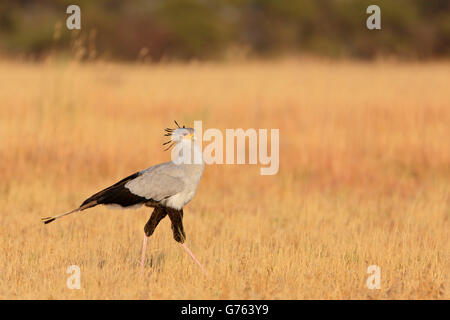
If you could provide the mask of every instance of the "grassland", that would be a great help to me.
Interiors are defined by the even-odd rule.
[[[275,62],[239,62],[220,64],[119,65],[103,62],[87,64],[53,62],[38,64],[2,61],[0,66],[0,298],[73,299],[77,298],[158,299],[449,299],[450,209],[450,63],[340,62],[286,59]],[[259,176],[259,166],[241,165],[212,165],[207,167],[195,198],[185,209],[184,222],[188,244],[210,274],[206,278],[172,237],[169,221],[164,220],[150,239],[147,265],[143,279],[139,279],[139,257],[144,225],[150,214],[149,209],[120,211],[97,207],[44,226],[39,218],[73,209],[93,193],[138,170],[169,159],[169,154],[162,151],[163,128],[171,125],[173,118],[186,125],[202,119],[204,128],[280,128],[280,170],[276,176]],[[381,267],[381,290],[370,290],[366,287],[367,267],[374,264]],[[68,290],[66,268],[77,264],[81,269],[81,290]]]

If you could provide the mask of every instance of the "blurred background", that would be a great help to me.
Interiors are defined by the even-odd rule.
[[[217,60],[245,56],[269,57],[295,53],[333,57],[349,57],[361,59],[372,59],[382,56],[394,56],[402,58],[425,59],[444,57],[450,55],[450,0],[398,0],[394,1],[356,0],[297,0],[293,1],[257,0],[146,0],[125,1],[115,0],[80,1],[64,0],[1,0],[0,5],[0,54],[33,59],[41,59],[53,54],[63,57],[72,55],[81,60],[87,59],[142,60],[151,61],[172,60],[209,59]],[[66,27],[66,7],[71,4],[78,4],[81,9],[82,30],[70,32]],[[366,29],[366,7],[374,3],[381,7],[382,31]]]

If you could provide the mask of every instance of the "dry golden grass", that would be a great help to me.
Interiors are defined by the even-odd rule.
[[[240,62],[221,64],[116,65],[107,63],[77,64],[0,62],[0,242],[0,298],[69,299],[73,298],[164,299],[383,299],[388,298],[449,299],[450,161],[450,63],[407,64],[386,62],[362,63],[287,59],[276,62]],[[162,152],[163,131],[175,119],[190,126],[194,120],[203,120],[203,128],[280,128],[280,172],[273,176],[259,176],[259,166],[217,165],[206,168],[196,196],[186,208],[184,221],[188,244],[210,273],[206,278],[172,237],[168,218],[163,221],[149,241],[148,265],[142,281],[138,277],[141,240],[151,210],[120,211],[97,207],[47,225],[40,224],[40,218],[72,209],[93,193],[138,170],[168,159],[169,154]],[[368,290],[366,268],[374,263],[382,269],[381,290]],[[68,290],[66,268],[73,264],[81,267],[81,290]]]

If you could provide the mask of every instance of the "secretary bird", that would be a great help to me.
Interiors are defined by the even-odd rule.
[[[91,208],[101,204],[111,207],[126,208],[135,208],[143,205],[154,209],[144,228],[144,236],[140,268],[142,276],[144,265],[148,237],[152,235],[160,221],[167,215],[169,216],[174,239],[184,248],[205,274],[205,270],[184,242],[186,238],[182,222],[183,216],[183,207],[193,198],[201,178],[204,168],[201,148],[195,142],[196,138],[194,128],[181,127],[175,122],[178,128],[172,129],[167,127],[165,136],[169,136],[170,140],[163,145],[169,144],[167,150],[174,146],[172,153],[172,161],[162,163],[137,172],[123,179],[111,186],[93,195],[84,201],[78,208],[58,216],[43,218],[42,221],[46,224],[64,216]]]

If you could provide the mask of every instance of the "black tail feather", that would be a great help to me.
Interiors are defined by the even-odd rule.
[[[42,218],[41,221],[45,224],[51,223],[52,222],[56,220],[55,218],[51,217],[45,217],[47,218]]]

